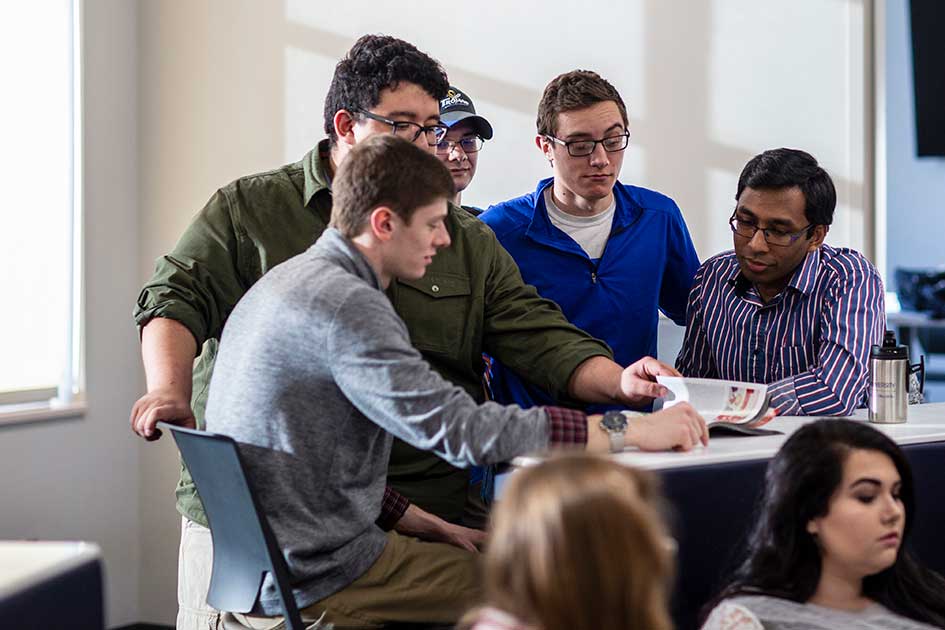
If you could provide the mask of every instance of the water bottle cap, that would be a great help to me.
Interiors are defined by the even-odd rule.
[[[908,348],[897,343],[896,337],[894,331],[886,330],[884,336],[882,346],[878,345],[873,345],[870,354],[871,358],[884,360],[889,359],[903,359],[908,361]]]

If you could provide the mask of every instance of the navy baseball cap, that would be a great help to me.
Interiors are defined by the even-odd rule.
[[[493,130],[491,124],[483,117],[477,114],[471,98],[465,93],[455,87],[451,86],[448,91],[447,96],[440,101],[440,112],[441,122],[450,127],[461,121],[468,121],[472,123],[477,132],[483,139],[488,140],[493,137]]]

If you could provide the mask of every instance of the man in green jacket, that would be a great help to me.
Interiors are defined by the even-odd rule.
[[[139,296],[135,316],[141,334],[148,393],[135,404],[130,418],[134,431],[154,440],[158,420],[202,426],[207,392],[220,334],[231,310],[250,286],[272,267],[306,250],[327,227],[331,210],[331,177],[355,143],[377,133],[392,133],[433,151],[443,135],[437,102],[449,89],[445,74],[437,62],[408,43],[391,37],[370,35],[360,38],[337,67],[325,103],[325,130],[329,137],[298,162],[264,173],[243,177],[217,191],[190,225],[172,252],[158,260],[156,271]],[[656,373],[676,374],[673,369],[649,358],[625,369],[613,362],[609,347],[569,324],[554,303],[540,298],[531,286],[524,285],[515,264],[486,225],[453,206],[446,221],[453,245],[437,255],[422,280],[393,282],[387,294],[408,327],[413,344],[440,374],[482,401],[482,352],[487,352],[560,399],[642,405],[663,391],[652,379]],[[420,538],[447,542],[472,550],[483,540],[481,532],[458,526],[466,501],[468,474],[432,455],[397,442],[391,455],[388,483],[391,488],[379,509],[378,525]],[[205,515],[187,470],[183,470],[178,490],[178,510],[183,514],[178,627],[206,627],[218,618],[205,604],[210,564],[210,547]],[[629,426],[655,449],[694,446],[700,436],[680,436],[655,416],[636,420]]]

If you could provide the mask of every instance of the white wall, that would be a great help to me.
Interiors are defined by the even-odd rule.
[[[727,224],[737,175],[746,160],[763,149],[786,145],[808,149],[825,164],[838,183],[840,207],[830,241],[863,248],[868,182],[865,178],[864,0],[805,0],[789,3],[772,0],[665,0],[597,1],[577,10],[566,2],[480,2],[474,7],[424,0],[407,3],[379,0],[360,5],[292,0],[282,2],[207,0],[189,3],[143,3],[142,8],[142,120],[143,274],[150,270],[152,259],[169,246],[214,188],[239,175],[297,159],[322,136],[322,102],[335,62],[362,32],[384,32],[404,37],[443,62],[453,82],[469,92],[498,133],[482,152],[479,175],[463,199],[481,206],[533,189],[536,180],[551,173],[533,143],[535,110],[542,88],[555,74],[578,67],[595,69],[617,85],[629,106],[633,136],[622,179],[664,191],[680,202],[702,257],[731,245]]]
[[[135,89],[137,68],[137,4],[120,0],[85,0],[85,37],[84,156],[85,303],[88,412],[83,418],[2,427],[0,434],[0,539],[25,538],[87,540],[97,542],[104,551],[108,624],[121,625],[139,620],[140,523],[139,496],[140,445],[127,428],[128,412],[140,386],[135,332],[129,316],[140,279],[132,262],[137,260],[137,102]]]

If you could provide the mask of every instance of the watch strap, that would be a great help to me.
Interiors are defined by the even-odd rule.
[[[609,432],[611,452],[614,453],[623,451],[626,447],[624,439],[626,435],[631,429],[630,423],[631,419],[648,415],[642,412],[627,410],[620,410],[619,413],[621,413],[627,421],[624,431],[611,433]]]
[[[626,433],[626,429],[623,431],[608,431],[610,442],[610,453],[616,453],[624,451],[624,438]]]

